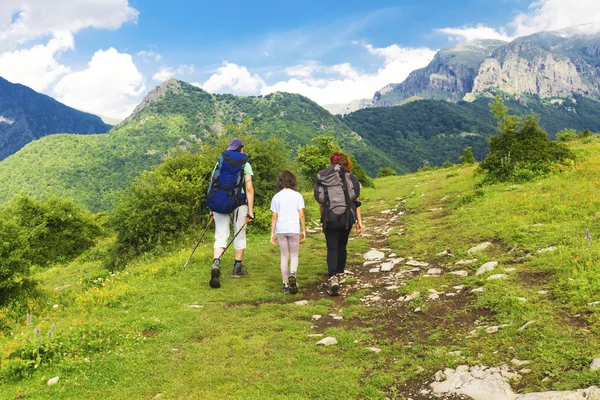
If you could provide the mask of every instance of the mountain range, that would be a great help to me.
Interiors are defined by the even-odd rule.
[[[76,110],[57,101],[48,96],[39,93],[23,85],[12,83],[0,77],[0,161],[19,150],[28,143],[48,135],[62,133],[94,134],[107,132],[112,126],[105,123],[97,116]]]

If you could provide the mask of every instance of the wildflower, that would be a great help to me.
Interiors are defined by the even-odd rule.
[[[39,337],[40,336],[40,332],[39,328],[37,328],[34,330],[34,334]]]
[[[27,315],[27,326],[32,326],[31,316],[28,312]]]

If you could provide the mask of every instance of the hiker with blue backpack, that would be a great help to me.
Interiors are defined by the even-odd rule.
[[[233,242],[235,260],[231,276],[233,278],[247,277],[248,273],[242,264],[244,252],[246,247],[246,226],[249,221],[254,218],[254,189],[252,183],[253,170],[244,151],[243,141],[237,137],[230,141],[228,148],[220,155],[219,160],[213,171],[207,195],[207,205],[214,219],[215,227],[214,255],[209,284],[212,288],[220,288],[220,264],[222,255],[225,251],[230,234],[230,222],[233,222],[234,230],[234,237]]]
[[[327,244],[327,260],[329,280],[330,296],[338,296],[340,280],[344,277],[347,256],[347,244],[352,227],[356,222],[356,233],[361,236],[363,229],[360,207],[362,203],[358,200],[360,193],[360,184],[355,175],[351,174],[352,168],[351,160],[343,152],[335,152],[330,155],[330,167],[322,170],[317,174],[314,190],[314,198],[320,203],[321,221]]]

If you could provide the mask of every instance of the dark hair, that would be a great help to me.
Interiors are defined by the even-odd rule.
[[[352,170],[352,163],[349,157],[345,154],[341,152],[336,151],[331,154],[329,158],[330,160],[331,165],[336,164],[338,164],[346,169],[346,171],[351,172]]]
[[[278,189],[281,190],[285,188],[290,188],[288,189],[296,190],[297,184],[297,179],[295,175],[291,172],[287,170],[284,170],[280,175],[278,179]]]

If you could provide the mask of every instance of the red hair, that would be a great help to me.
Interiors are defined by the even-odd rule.
[[[338,164],[346,169],[346,171],[351,172],[352,168],[352,163],[349,157],[345,154],[341,152],[333,152],[329,157],[331,165],[336,164]]]

